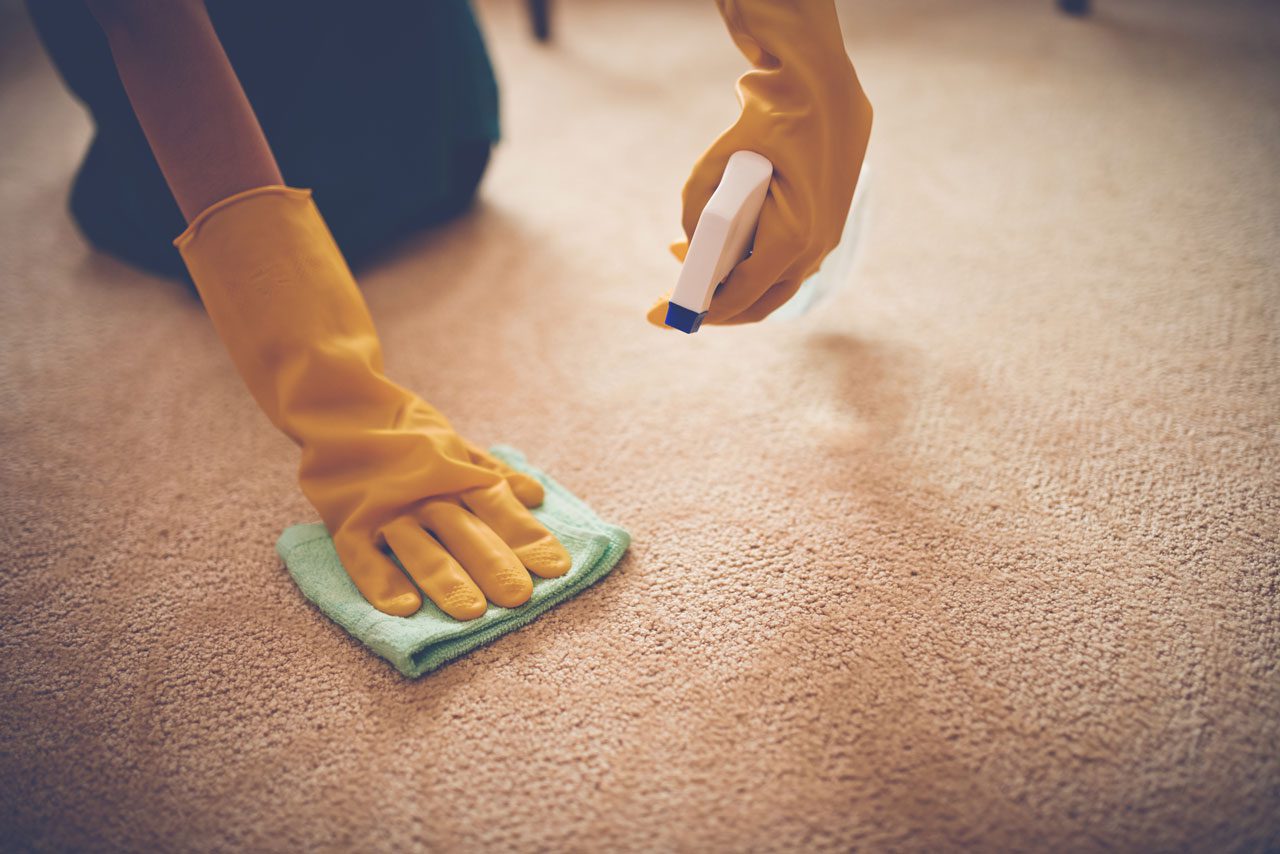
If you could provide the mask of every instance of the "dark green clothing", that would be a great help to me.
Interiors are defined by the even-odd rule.
[[[499,131],[497,86],[479,28],[467,0],[381,0],[343,4],[296,0],[206,0],[214,26],[256,112],[288,185],[310,188],[344,252],[355,265],[408,233],[454,216],[469,205]],[[169,242],[186,226],[151,153],[118,78],[104,34],[80,0],[31,0],[28,7],[49,53],[68,86],[90,111],[97,130],[72,188],[71,211],[88,238],[99,248],[157,272],[180,273],[181,260]]]

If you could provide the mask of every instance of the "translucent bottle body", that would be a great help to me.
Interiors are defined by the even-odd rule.
[[[766,320],[788,320],[807,314],[811,309],[829,299],[833,294],[849,284],[853,278],[860,251],[864,243],[868,225],[869,170],[864,163],[839,243],[828,255],[817,272],[806,279],[794,296],[770,315]]]

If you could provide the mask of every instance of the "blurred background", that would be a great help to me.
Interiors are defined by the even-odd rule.
[[[1068,14],[1051,0],[840,0],[845,43],[875,109],[869,231],[855,279],[830,302],[795,322],[677,336],[646,326],[643,312],[675,282],[681,187],[697,157],[738,114],[733,82],[746,68],[709,0],[553,0],[544,42],[524,1],[484,0],[475,5],[499,80],[503,134],[472,211],[371,257],[359,273],[396,379],[420,392],[477,442],[508,441],[635,537],[628,556],[609,579],[521,631],[415,684],[399,680],[299,597],[271,548],[282,527],[315,517],[294,486],[295,451],[255,409],[188,288],[92,250],[67,213],[68,194],[92,127],[43,54],[23,5],[0,2],[0,401],[0,848],[327,848],[716,850],[985,849],[1268,850],[1280,847],[1280,525],[1280,5],[1268,0],[1097,0],[1087,14]]]

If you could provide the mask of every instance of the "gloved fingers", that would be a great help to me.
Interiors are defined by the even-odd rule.
[[[646,315],[646,320],[653,325],[671,331],[671,327],[666,326],[665,321],[669,303],[670,293],[660,298],[649,310]]]
[[[803,284],[803,280],[795,279],[788,279],[774,285],[758,300],[746,310],[725,321],[723,325],[738,325],[758,322],[766,318],[792,298]]]
[[[501,475],[510,486],[513,492],[523,505],[530,508],[540,506],[545,499],[545,491],[542,485],[536,478],[513,469],[467,440],[466,444],[473,463]]]
[[[345,570],[364,598],[378,610],[394,616],[407,617],[417,612],[422,604],[421,596],[407,576],[379,549],[370,542],[354,537],[346,537],[339,533],[334,539],[335,548]]]
[[[561,543],[519,501],[504,481],[492,486],[469,490],[460,494],[465,506],[506,543],[529,571],[541,577],[557,577],[565,574],[571,568],[571,557]]]
[[[687,254],[689,246],[689,240],[684,238],[673,242],[669,246],[669,250],[678,261],[683,262]]]
[[[734,268],[724,283],[719,286],[711,301],[705,323],[723,324],[747,310],[763,297],[783,276],[796,259],[796,246],[789,236],[772,227],[768,219],[770,212],[770,200],[766,200],[752,254]]]
[[[428,533],[412,517],[400,517],[385,527],[382,533],[387,543],[409,575],[427,597],[449,616],[459,620],[470,620],[482,616],[488,608],[485,596],[456,560]]]
[[[532,594],[532,579],[520,560],[506,543],[491,528],[462,506],[449,501],[430,501],[418,511],[419,521],[428,528],[465,570],[491,602],[502,607],[513,608],[525,603]]]

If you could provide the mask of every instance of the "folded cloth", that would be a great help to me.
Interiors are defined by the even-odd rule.
[[[424,597],[423,607],[411,617],[396,617],[377,611],[363,598],[342,567],[325,527],[317,523],[292,526],[282,533],[276,548],[302,593],[347,632],[394,665],[406,677],[417,678],[470,651],[524,625],[557,604],[596,582],[612,569],[631,542],[627,531],[603,521],[583,502],[543,472],[530,465],[517,449],[498,445],[489,451],[512,468],[535,477],[545,487],[545,502],[531,512],[560,540],[572,557],[572,568],[560,578],[533,578],[534,590],[528,603],[510,610],[490,603],[487,612],[475,620],[463,622],[452,619]]]

